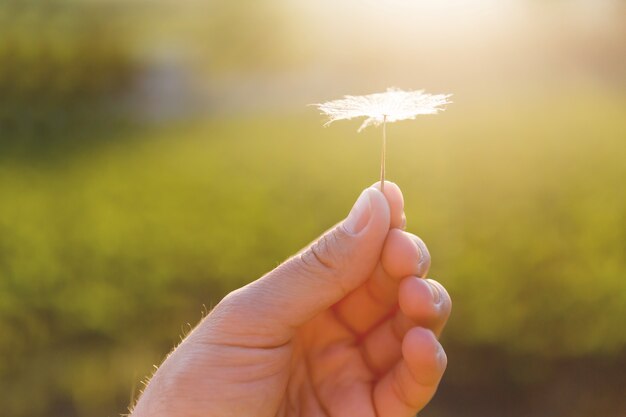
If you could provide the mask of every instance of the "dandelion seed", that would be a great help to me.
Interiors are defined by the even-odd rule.
[[[369,126],[383,125],[383,138],[381,156],[381,191],[384,191],[386,135],[386,124],[402,120],[413,119],[418,115],[437,114],[447,104],[452,103],[448,100],[451,94],[426,94],[423,90],[413,91],[404,91],[390,87],[386,92],[360,96],[343,96],[345,98],[314,105],[330,119],[324,124],[326,126],[337,120],[347,120],[359,117],[367,117],[358,130],[359,132]]]

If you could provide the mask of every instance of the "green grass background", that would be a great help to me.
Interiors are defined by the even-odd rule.
[[[377,181],[381,134],[379,128],[356,133],[359,122],[342,122],[322,129],[322,118],[288,93],[283,108],[264,86],[265,74],[282,75],[325,59],[318,78],[297,77],[296,88],[312,90],[328,70],[335,84],[320,91],[372,92],[385,76],[362,83],[377,72],[382,41],[360,51],[321,53],[329,46],[312,36],[283,3],[257,1],[254,9],[221,0],[206,3],[158,2],[8,0],[0,3],[0,416],[111,417],[125,411],[142,387],[141,382],[190,328],[228,292],[262,275],[344,217],[363,188]],[[431,274],[448,288],[455,306],[443,340],[450,363],[437,396],[420,417],[622,417],[626,411],[626,330],[626,99],[619,57],[609,46],[620,45],[615,34],[590,36],[586,51],[599,52],[571,61],[566,48],[583,47],[577,39],[553,50],[535,45],[530,28],[525,35],[536,56],[508,46],[516,36],[507,32],[500,45],[460,43],[467,57],[455,49],[409,57],[383,54],[400,77],[418,85],[455,85],[453,102],[444,113],[388,126],[388,177],[404,191],[409,230],[425,239],[433,258]],[[174,45],[192,88],[206,81],[270,106],[252,111],[245,99],[230,108],[217,102],[170,120],[144,120],[130,94],[148,71],[164,67],[150,54],[163,45]],[[483,78],[462,66],[448,68],[447,62],[466,62],[476,54],[486,62]],[[357,30],[360,22],[337,19],[323,22]],[[513,73],[503,64],[519,54],[521,68]],[[567,78],[591,64],[593,78]],[[252,81],[249,90],[237,90],[239,80]]]
[[[122,129],[112,141],[79,145],[70,153],[37,160],[6,156],[0,164],[0,376],[3,407],[11,415],[111,415],[112,409],[121,413],[142,380],[177,341],[223,294],[263,274],[343,217],[362,188],[377,180],[380,133],[376,128],[357,135],[355,121],[322,128],[319,117],[314,112],[287,117],[273,115],[208,120],[161,128]],[[590,94],[572,101],[567,95],[539,105],[527,97],[510,103],[506,113],[494,106],[475,106],[459,97],[443,115],[389,126],[388,175],[404,189],[409,230],[424,238],[434,256],[431,274],[447,286],[455,302],[445,341],[454,348],[493,349],[516,358],[533,357],[540,361],[593,356],[620,358],[626,346],[623,319],[626,315],[626,191],[626,142],[625,103],[613,97]],[[522,372],[518,362],[512,360],[507,378],[536,381],[546,375]],[[451,356],[451,382],[469,371]]]

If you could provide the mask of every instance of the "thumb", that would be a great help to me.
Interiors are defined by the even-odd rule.
[[[289,339],[297,327],[340,300],[348,293],[364,282],[373,271],[379,259],[385,239],[390,227],[390,209],[387,199],[379,190],[372,187],[364,190],[345,219],[297,254],[260,279],[232,293],[224,300],[228,306],[227,310],[236,315],[241,320],[229,323],[244,332],[239,323],[248,329],[253,329],[256,336],[261,332],[278,338],[277,343],[284,342]]]

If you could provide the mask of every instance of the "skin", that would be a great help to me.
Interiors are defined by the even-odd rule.
[[[132,416],[223,417],[259,416],[320,417],[410,417],[423,408],[433,397],[446,366],[447,359],[438,339],[450,313],[451,301],[443,285],[425,278],[430,265],[430,256],[422,240],[406,231],[402,191],[393,183],[387,181],[382,194],[378,185],[366,189],[347,218],[293,257],[261,278],[225,297],[166,359],[153,376],[135,407]]]

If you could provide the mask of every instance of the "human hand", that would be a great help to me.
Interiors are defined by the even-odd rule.
[[[383,195],[377,185],[367,189],[361,194],[347,218],[302,251],[263,277],[231,293],[218,304],[168,357],[153,376],[133,411],[132,416],[223,417],[305,417],[409,417],[422,409],[433,396],[446,366],[447,358],[437,339],[450,313],[451,301],[443,286],[432,280],[423,279],[430,265],[430,257],[424,243],[417,237],[404,231],[405,220],[402,193],[394,183],[386,182]]]

